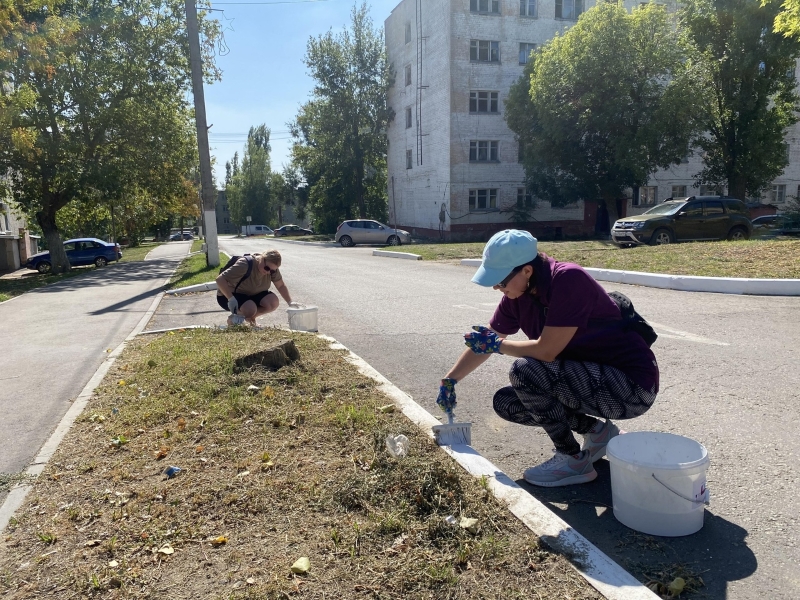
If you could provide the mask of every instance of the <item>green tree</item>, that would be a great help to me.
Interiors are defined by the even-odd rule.
[[[394,114],[386,104],[386,95],[393,78],[386,60],[382,30],[373,28],[366,3],[353,8],[350,28],[335,36],[332,31],[308,41],[305,62],[315,83],[311,99],[301,107],[295,122],[289,125],[295,140],[292,152],[293,164],[307,185],[307,203],[303,205],[314,217],[317,231],[333,231],[341,220],[355,216],[386,219],[388,204],[386,182],[386,128]]]
[[[40,225],[53,259],[53,271],[60,272],[69,268],[58,226],[59,211],[72,203],[86,203],[88,211],[102,204],[111,212],[119,202],[127,203],[144,197],[161,206],[182,202],[194,154],[187,95],[190,85],[183,2],[175,0],[117,2],[113,0],[47,0],[31,3],[18,0],[0,9],[0,32],[3,36],[0,66],[0,170],[13,173],[11,190],[20,207]],[[218,77],[211,53],[217,34],[216,24],[201,15],[208,79]]]
[[[610,215],[617,215],[616,203],[630,187],[644,185],[655,170],[677,163],[685,156],[692,131],[692,88],[682,67],[682,57],[674,27],[663,8],[654,4],[637,7],[629,14],[621,4],[601,2],[581,16],[577,24],[561,36],[557,36],[532,55],[522,78],[512,86],[506,105],[506,119],[522,147],[527,187],[535,197],[548,200],[555,206],[563,206],[580,199],[605,202]]]
[[[729,195],[741,198],[757,195],[780,174],[788,162],[784,138],[787,128],[797,121],[798,97],[796,93],[795,64],[800,52],[800,40],[774,31],[780,8],[780,1],[762,2],[758,0],[687,0],[682,11],[680,21],[686,45],[691,48],[689,56],[696,78],[694,93],[698,98],[701,133],[695,138],[694,145],[702,151],[704,167],[696,178],[700,184],[727,185]]]
[[[230,181],[226,187],[231,219],[240,226],[247,224],[246,217],[251,216],[252,223],[267,224],[272,222],[273,208],[271,204],[271,194],[270,187],[272,176],[270,161],[270,152],[271,148],[269,142],[270,130],[262,123],[257,127],[250,128],[240,167],[238,165],[238,153],[234,157],[234,163],[231,173]]]

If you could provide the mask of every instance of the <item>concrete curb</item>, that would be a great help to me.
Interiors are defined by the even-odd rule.
[[[64,415],[54,431],[42,447],[32,463],[25,469],[24,474],[37,478],[42,472],[63,439],[75,421],[81,414],[96,388],[102,381],[112,365],[128,343],[142,331],[154,313],[164,294],[163,292],[156,296],[148,309],[129,335],[115,348],[103,362]],[[12,516],[19,509],[33,485],[28,484],[20,484],[10,490],[8,495],[0,508],[0,532],[4,531]]]
[[[217,285],[215,281],[207,282],[206,283],[196,284],[180,288],[165,291],[165,295],[173,295],[182,293],[197,292],[203,292],[217,289]]]
[[[800,296],[800,279],[761,279],[710,277],[671,275],[607,269],[585,268],[597,281],[604,281],[673,290],[748,295]],[[464,266],[480,266],[481,259],[462,259],[460,263]]]
[[[467,445],[450,446],[441,448],[474,477],[486,477],[490,491],[527,527],[553,549],[569,557],[572,565],[587,582],[610,600],[653,600],[660,598],[517,484],[506,474]],[[441,423],[412,399],[409,395],[398,388],[362,359],[333,338],[323,335],[318,336],[332,343],[330,348],[344,350],[349,353],[347,360],[358,368],[361,373],[379,383],[379,389],[391,399],[405,415],[430,437],[434,437],[431,427]]]
[[[267,239],[277,241],[284,243],[303,245],[307,245],[325,247],[340,247],[340,244],[333,242],[315,242],[295,240],[286,239],[283,237],[273,238],[264,238]]]
[[[372,256],[375,256],[404,259],[415,260],[420,260],[422,259],[421,255],[418,255],[410,253],[390,251],[378,250],[373,250]]]

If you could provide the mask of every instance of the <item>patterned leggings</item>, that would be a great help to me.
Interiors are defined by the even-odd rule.
[[[524,425],[542,427],[552,440],[558,453],[577,454],[581,449],[572,432],[584,434],[589,432],[599,417],[614,419],[627,419],[639,416],[647,411],[655,400],[656,393],[645,390],[616,368],[595,363],[564,360],[545,362],[530,358],[516,359],[509,373],[511,385],[497,391],[493,400],[493,408],[500,417],[508,421]]]

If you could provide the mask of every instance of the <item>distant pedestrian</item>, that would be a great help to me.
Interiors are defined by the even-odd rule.
[[[593,481],[597,475],[592,463],[605,456],[607,442],[622,431],[609,419],[629,419],[642,415],[653,404],[659,389],[659,369],[654,355],[640,334],[623,326],[619,307],[599,284],[579,265],[555,260],[538,251],[537,240],[527,231],[505,230],[494,235],[485,246],[481,265],[472,279],[476,284],[503,292],[503,296],[487,328],[479,326],[464,336],[467,348],[442,380],[437,401],[446,411],[455,405],[455,385],[484,362],[492,352],[517,357],[509,372],[510,384],[494,394],[493,408],[500,417],[514,423],[543,428],[555,446],[555,457],[524,472],[524,479],[533,485],[553,487]],[[526,342],[506,339],[520,330],[527,336]],[[572,432],[584,435],[581,447]]]
[[[272,284],[287,303],[293,305],[290,293],[280,272],[281,256],[277,250],[269,250],[263,253],[242,256],[232,265],[221,273],[216,279],[218,292],[217,300],[220,307],[231,312],[227,322],[229,326],[246,322],[255,326],[257,317],[275,311],[279,305],[279,300],[276,294],[270,290]]]

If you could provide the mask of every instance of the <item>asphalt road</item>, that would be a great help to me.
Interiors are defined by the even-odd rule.
[[[177,242],[156,247],[145,262],[112,263],[106,267],[35,290],[0,304],[0,339],[2,343],[0,354],[0,473],[17,473],[27,467],[85,385],[108,355],[107,350],[116,348],[130,333],[151,305],[152,301],[191,246],[191,242]]]
[[[707,447],[712,461],[707,475],[712,497],[701,532],[682,538],[645,537],[621,525],[613,516],[608,462],[598,461],[599,478],[590,484],[561,488],[533,488],[520,479],[524,469],[551,456],[551,442],[541,430],[506,423],[494,415],[490,402],[495,389],[507,384],[508,357],[496,356],[458,385],[458,420],[473,421],[473,446],[634,575],[658,577],[663,568],[674,574],[677,566],[702,577],[707,587],[694,597],[780,600],[800,597],[800,487],[800,406],[797,402],[800,298],[762,297],[680,292],[614,284],[608,288],[623,291],[661,335],[653,348],[661,367],[661,393],[649,413],[622,426],[629,431],[651,430],[671,432],[697,440]],[[499,299],[499,293],[470,283],[473,267],[372,257],[372,248],[315,247],[270,240],[221,239],[221,247],[232,253],[254,252],[274,245],[284,256],[282,272],[295,300],[319,306],[319,330],[338,339],[435,415],[438,381],[464,348],[462,336],[474,324],[487,323]],[[199,320],[224,322],[224,313],[215,309],[212,292],[207,296],[208,310]],[[261,324],[286,324],[283,304],[277,313],[260,319]],[[164,311],[172,310],[165,298]]]

